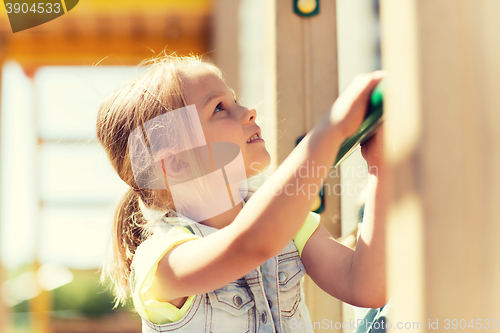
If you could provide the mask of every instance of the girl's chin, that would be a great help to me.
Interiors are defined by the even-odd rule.
[[[256,163],[252,165],[247,169],[247,178],[253,177],[258,175],[262,173],[269,167],[270,163],[262,163],[258,164]]]

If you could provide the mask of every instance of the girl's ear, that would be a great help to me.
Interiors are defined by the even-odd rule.
[[[167,168],[166,161],[177,153],[178,152],[173,149],[161,149],[154,157],[155,164],[157,165],[158,169],[162,171],[163,173],[164,178],[167,178],[168,174]]]
[[[162,149],[155,157],[155,162],[159,170],[161,170],[165,179],[167,179],[167,182],[174,183],[181,182],[189,177],[189,172],[188,163],[182,158],[186,158],[186,154],[181,154],[175,149]]]

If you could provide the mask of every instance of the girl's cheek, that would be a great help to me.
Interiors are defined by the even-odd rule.
[[[207,142],[232,142],[238,144],[242,143],[239,141],[245,140],[244,135],[241,124],[229,119],[220,119],[219,121],[211,123],[202,123],[202,129],[204,133],[205,139]]]
[[[217,141],[235,142],[236,144],[239,140],[239,136],[244,136],[241,132],[241,125],[239,125],[233,121],[222,121],[214,132],[216,132],[212,134],[216,135],[219,140]]]

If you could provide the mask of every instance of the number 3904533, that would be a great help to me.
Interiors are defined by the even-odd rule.
[[[30,13],[37,14],[48,13],[46,14],[56,13],[56,14],[61,12],[61,3],[33,3],[31,6],[27,3],[5,3],[6,9],[8,14],[13,13],[21,13],[26,14]]]
[[[475,329],[498,329],[498,319],[489,320],[491,319],[480,319],[472,320],[468,321],[464,319],[459,320],[457,319],[444,319],[444,329],[468,329],[466,328]]]

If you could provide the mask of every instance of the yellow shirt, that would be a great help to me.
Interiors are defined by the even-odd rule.
[[[165,254],[175,246],[184,242],[201,237],[191,233],[189,229],[179,226],[175,226],[167,232],[155,232],[150,238],[145,241],[137,248],[132,265],[132,280],[133,300],[135,308],[142,317],[147,319],[156,324],[163,324],[178,321],[185,315],[192,304],[196,295],[189,296],[181,308],[178,308],[174,305],[168,302],[161,302],[155,299],[146,298],[145,294],[151,286],[154,276],[156,272],[158,263]],[[318,214],[310,212],[299,231],[296,235],[293,240],[298,250],[300,256],[305,245],[310,237],[318,227],[320,219]]]

